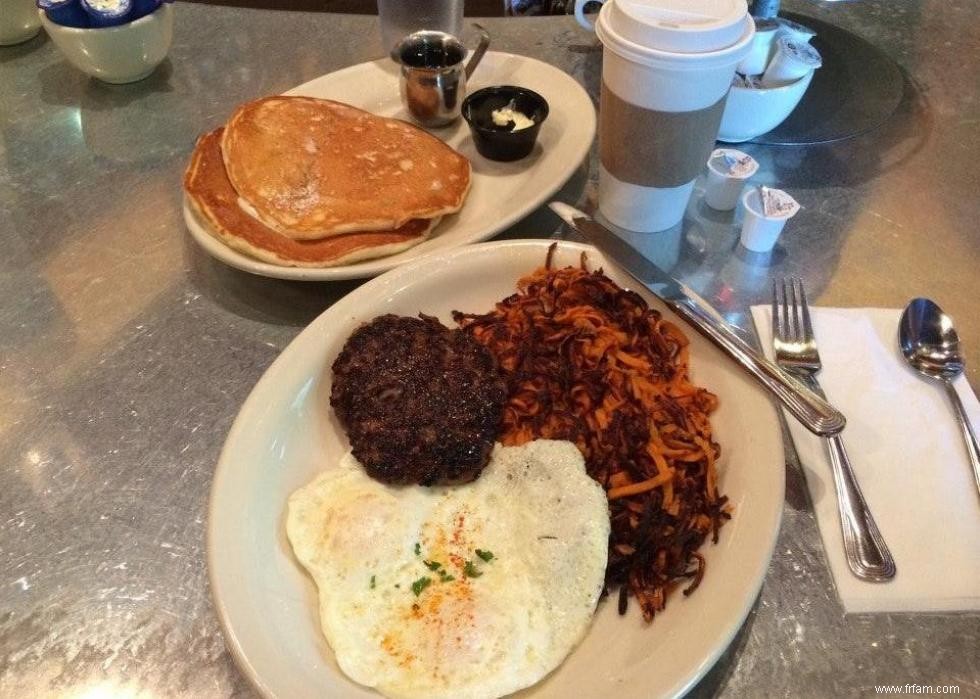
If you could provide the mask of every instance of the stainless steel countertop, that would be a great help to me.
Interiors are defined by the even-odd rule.
[[[187,237],[180,215],[180,178],[195,136],[221,122],[238,102],[294,86],[324,73],[380,55],[372,17],[248,10],[180,4],[171,58],[152,78],[128,87],[109,87],[81,76],[43,39],[0,51],[0,554],[0,695],[14,697],[253,696],[226,650],[209,596],[203,545],[208,489],[221,444],[238,408],[259,376],[301,328],[358,283],[312,284],[268,280],[237,272],[209,258]],[[877,132],[838,145],[799,149],[750,149],[762,162],[762,179],[788,188],[803,205],[769,267],[732,253],[735,234],[724,218],[699,210],[684,232],[647,238],[647,248],[743,325],[747,304],[766,300],[769,279],[789,273],[803,275],[819,304],[900,307],[912,296],[929,295],[955,316],[967,349],[972,385],[980,387],[980,314],[975,313],[980,265],[980,98],[980,7],[972,3],[870,1],[829,7],[794,2],[786,7],[832,20],[887,48],[918,87],[894,119]],[[872,695],[874,684],[959,685],[961,696],[980,695],[979,615],[842,615],[795,455],[788,453],[784,523],[760,599],[730,650],[692,693],[695,697],[772,697]],[[601,60],[596,41],[566,18],[487,21],[497,49],[524,53],[560,65],[596,95]],[[584,202],[594,195],[594,162],[583,167],[562,192],[568,201]],[[539,211],[504,235],[556,235],[556,219]]]

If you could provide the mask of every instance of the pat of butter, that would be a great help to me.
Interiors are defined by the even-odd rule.
[[[492,119],[495,125],[501,126],[505,126],[510,122],[515,122],[512,131],[521,130],[533,126],[534,121],[521,112],[514,108],[513,102],[506,106],[491,112]]]

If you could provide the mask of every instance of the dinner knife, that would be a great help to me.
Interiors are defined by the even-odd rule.
[[[771,393],[808,429],[818,435],[827,436],[840,432],[845,424],[845,417],[826,401],[743,341],[715,310],[684,285],[659,267],[621,238],[583,212],[561,202],[553,202],[548,206],[571,227],[591,242],[609,259],[621,267],[647,289],[659,298],[673,311],[739,364]]]

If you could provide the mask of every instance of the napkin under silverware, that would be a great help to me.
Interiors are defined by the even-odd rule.
[[[812,319],[823,368],[818,377],[831,402],[845,414],[848,422],[843,435],[858,481],[886,542],[895,557],[898,573],[889,583],[863,583],[850,573],[845,561],[833,480],[824,444],[790,417],[789,429],[804,472],[827,557],[840,599],[846,612],[980,610],[980,505],[964,445],[942,386],[915,373],[902,359],[896,340],[901,310],[812,308]],[[756,306],[750,309],[766,355],[773,357],[770,306]],[[963,375],[955,384],[975,428],[980,432],[980,403]]]

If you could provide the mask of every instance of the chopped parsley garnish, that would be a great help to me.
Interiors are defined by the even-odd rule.
[[[430,570],[435,571],[439,570],[443,566],[439,562],[435,561],[431,561],[425,560],[427,561],[423,561],[425,566]]]
[[[419,596],[423,590],[431,584],[432,580],[428,577],[421,577],[412,583],[412,590],[415,596]]]
[[[488,550],[475,549],[476,555],[485,562],[488,562],[494,558],[494,554]]]
[[[416,542],[414,546],[414,551],[416,556],[419,556],[421,553],[421,547],[419,542]]]
[[[464,576],[470,578],[474,578],[482,576],[482,572],[478,570],[473,562],[468,560],[465,564],[463,570]]]
[[[376,576],[372,575],[370,579],[370,589],[375,589],[376,585]]]
[[[456,579],[455,577],[446,573],[443,569],[439,571],[440,578],[440,582],[450,582]]]

